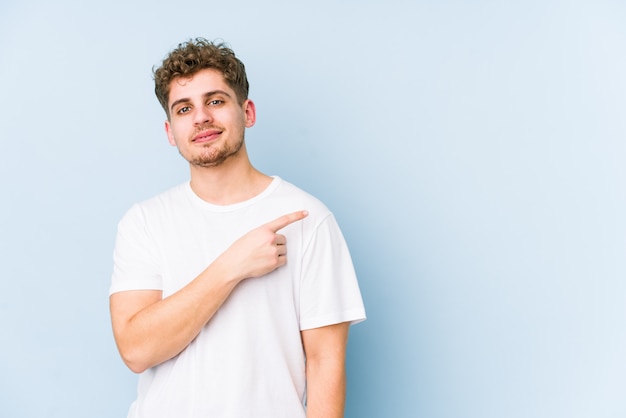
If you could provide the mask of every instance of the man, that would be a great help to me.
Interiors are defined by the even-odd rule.
[[[132,207],[119,223],[110,296],[110,308],[115,339],[123,360],[132,371],[140,374],[137,398],[129,410],[129,418],[251,418],[330,418],[343,416],[345,393],[345,355],[349,325],[365,319],[365,312],[348,250],[334,217],[321,202],[278,177],[270,177],[253,168],[249,160],[244,139],[245,130],[256,123],[255,105],[248,97],[248,83],[244,66],[228,47],[198,38],[178,45],[155,71],[155,92],[168,117],[164,125],[169,141],[190,164],[190,181]]]

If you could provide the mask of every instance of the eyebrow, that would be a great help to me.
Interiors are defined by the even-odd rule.
[[[225,91],[221,90],[212,90],[214,91],[210,91],[203,94],[203,98],[206,99],[216,95],[223,95],[231,99],[231,95]],[[175,106],[176,106],[181,103],[186,103],[191,102],[191,98],[180,98],[172,103],[170,107],[170,112],[172,112]]]

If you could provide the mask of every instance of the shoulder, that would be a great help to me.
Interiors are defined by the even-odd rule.
[[[159,219],[174,211],[179,210],[187,204],[188,200],[186,191],[189,186],[185,183],[173,187],[152,197],[136,203],[130,207],[121,219],[120,224],[133,223],[144,223],[152,219]]]
[[[325,203],[316,197],[300,188],[282,179],[272,195],[273,204],[277,207],[283,207],[283,213],[286,213],[297,210],[306,210],[309,214],[303,221],[299,223],[303,237],[305,242],[309,243],[316,239],[321,239],[325,236],[332,238],[341,235],[340,228],[332,212]]]
[[[316,218],[324,218],[332,214],[331,213],[330,209],[320,200],[316,197],[291,183],[279,178],[276,178],[279,182],[274,194],[274,198],[292,202],[294,204],[299,204],[301,208],[307,210],[309,214]]]

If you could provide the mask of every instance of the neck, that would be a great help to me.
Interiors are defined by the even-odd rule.
[[[194,193],[207,202],[218,205],[229,205],[248,200],[259,194],[268,187],[273,179],[254,168],[251,164],[244,147],[237,155],[233,156],[217,166],[211,167],[190,166],[191,179],[190,184]]]

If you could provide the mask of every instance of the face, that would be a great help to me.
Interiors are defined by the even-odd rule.
[[[189,78],[178,78],[171,81],[168,106],[170,114],[170,119],[164,123],[170,145],[177,146],[181,155],[192,165],[202,167],[214,167],[239,154],[243,146],[245,129],[255,124],[255,109],[253,101],[248,100],[239,105],[235,92],[228,86],[220,72],[212,69],[204,69]]]

